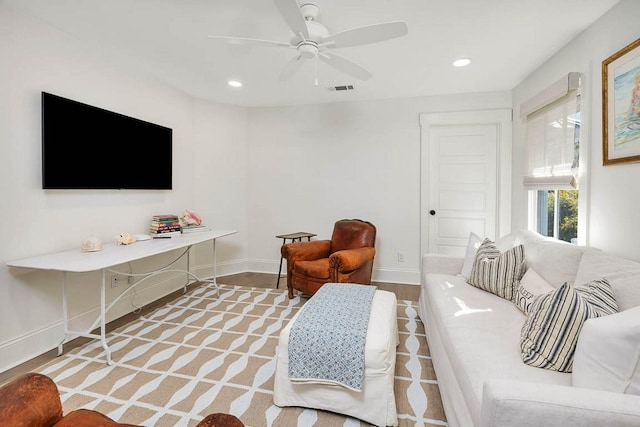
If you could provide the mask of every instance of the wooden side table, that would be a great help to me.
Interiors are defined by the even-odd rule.
[[[307,241],[310,241],[311,237],[315,237],[317,234],[306,232],[297,232],[295,233],[279,235],[275,236],[276,238],[283,239],[283,246],[287,243],[287,239],[290,239],[292,243],[296,241],[301,242],[303,238],[307,238]],[[281,252],[281,257],[280,261],[279,270],[276,288],[280,287],[279,286],[279,281],[281,277],[281,273],[283,258]]]

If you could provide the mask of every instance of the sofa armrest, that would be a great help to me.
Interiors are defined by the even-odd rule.
[[[461,273],[464,262],[464,258],[441,254],[424,254],[422,262],[422,274],[445,274],[456,275]]]
[[[511,426],[526,427],[565,427],[569,426],[600,427],[605,425],[626,426],[640,426],[640,396],[566,386],[532,383],[513,380],[490,380],[484,384],[481,414],[481,427]]]

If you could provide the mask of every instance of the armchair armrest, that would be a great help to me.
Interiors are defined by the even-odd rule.
[[[314,260],[324,258],[328,258],[330,253],[331,244],[331,240],[313,240],[315,241],[303,242],[295,242],[286,244],[281,247],[281,253],[284,258],[287,259],[288,265],[291,265],[297,261],[303,260]]]
[[[371,247],[364,247],[362,248],[344,250],[335,252],[329,257],[330,267],[342,273],[349,272],[357,270],[375,257],[375,248]]]
[[[43,426],[51,426],[63,418],[62,405],[57,387],[51,378],[41,374],[29,373],[15,379],[0,388],[0,426],[23,425],[36,427]]]
[[[435,274],[445,274],[456,275],[461,273],[464,263],[464,259],[465,258],[442,254],[424,254],[422,262],[422,274],[434,273]]]
[[[199,423],[198,423],[196,427],[244,427],[244,424],[236,417],[230,414],[220,413],[215,413],[209,415]]]
[[[483,397],[481,413],[481,427],[510,426],[531,427],[544,425],[546,427],[564,427],[578,425],[582,427],[598,427],[606,425],[625,426],[640,426],[640,396],[567,386],[532,383],[512,380],[490,380],[485,383],[483,390]]]

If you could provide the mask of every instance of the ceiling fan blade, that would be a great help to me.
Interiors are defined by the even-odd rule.
[[[271,47],[280,47],[295,48],[295,46],[292,46],[288,43],[281,42],[277,41],[266,40],[247,38],[234,37],[220,36],[207,36],[207,38],[214,39],[223,40],[229,44],[242,45],[255,45]]]
[[[297,55],[290,60],[285,66],[281,72],[278,78],[278,82],[283,82],[287,80],[297,72],[300,68],[305,59],[302,55]]]
[[[304,39],[308,39],[309,35],[305,19],[296,0],[274,0],[275,3],[284,19],[295,35],[303,34],[302,35]]]
[[[403,36],[408,33],[408,27],[404,21],[391,22],[376,24],[350,29],[330,35],[325,38],[323,42],[333,42],[336,44],[332,47],[338,48],[358,46],[387,40]]]
[[[344,58],[332,52],[323,52],[318,55],[319,59],[338,70],[358,79],[363,80],[367,80],[372,77],[371,73],[365,69],[351,61]]]

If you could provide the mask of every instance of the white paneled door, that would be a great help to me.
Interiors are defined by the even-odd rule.
[[[495,239],[510,231],[511,133],[511,110],[490,110],[447,113],[421,114],[420,119],[421,128],[421,253],[437,253],[464,256],[466,245],[471,231],[479,236]]]

